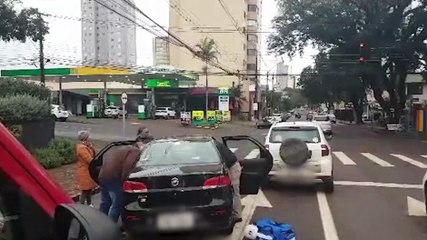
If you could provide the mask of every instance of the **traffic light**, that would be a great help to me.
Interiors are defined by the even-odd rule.
[[[367,61],[366,60],[365,57],[361,56],[360,55],[359,62],[363,64]]]

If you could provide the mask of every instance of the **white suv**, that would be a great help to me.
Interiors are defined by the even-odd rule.
[[[51,107],[51,115],[57,120],[65,122],[68,118],[70,114],[68,114],[70,113],[61,107],[62,106],[52,104]]]
[[[163,119],[175,118],[176,116],[176,112],[170,107],[157,107],[155,113],[155,118],[165,118]]]
[[[313,122],[284,122],[275,124],[271,127],[266,138],[265,145],[269,150],[273,157],[273,167],[269,175],[271,180],[321,180],[324,184],[326,192],[330,193],[334,191],[333,170],[333,163],[332,159],[331,148],[324,135],[323,131],[319,125]],[[288,139],[296,139],[304,140],[312,156],[304,162],[298,167],[292,167],[283,161],[280,156],[280,147],[283,142]]]
[[[426,211],[427,213],[427,171],[423,179],[423,184],[422,182],[424,191],[424,196]]]

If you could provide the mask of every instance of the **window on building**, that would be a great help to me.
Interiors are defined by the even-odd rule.
[[[248,34],[247,36],[247,40],[250,41],[258,42],[258,36],[255,34]]]
[[[255,49],[248,49],[247,51],[247,55],[250,56],[256,56],[257,54],[257,50]]]
[[[258,27],[258,23],[257,20],[248,20],[248,26],[253,27]]]
[[[248,11],[251,12],[258,12],[258,6],[254,4],[249,4],[248,7]]]
[[[247,70],[256,71],[257,69],[256,68],[256,64],[247,64]]]
[[[408,83],[407,86],[407,91],[408,95],[422,95],[423,93],[423,91],[424,83]]]

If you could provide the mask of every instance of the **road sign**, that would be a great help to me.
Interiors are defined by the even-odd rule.
[[[128,97],[126,93],[122,93],[121,98],[122,103],[125,104],[127,103],[128,99]]]

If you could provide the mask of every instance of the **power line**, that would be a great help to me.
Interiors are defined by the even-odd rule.
[[[151,18],[140,9],[134,4],[128,0],[122,0],[126,3],[133,8],[142,15],[146,18],[151,22],[156,25],[160,28],[171,37],[177,41],[181,44],[192,53],[194,54],[194,56],[201,58],[201,57],[196,50],[195,50],[190,46],[184,42],[179,38],[167,30]],[[233,72],[229,70],[221,65],[221,64],[210,61],[209,64],[218,68],[226,72],[230,73]],[[94,0],[98,2],[100,0]]]

